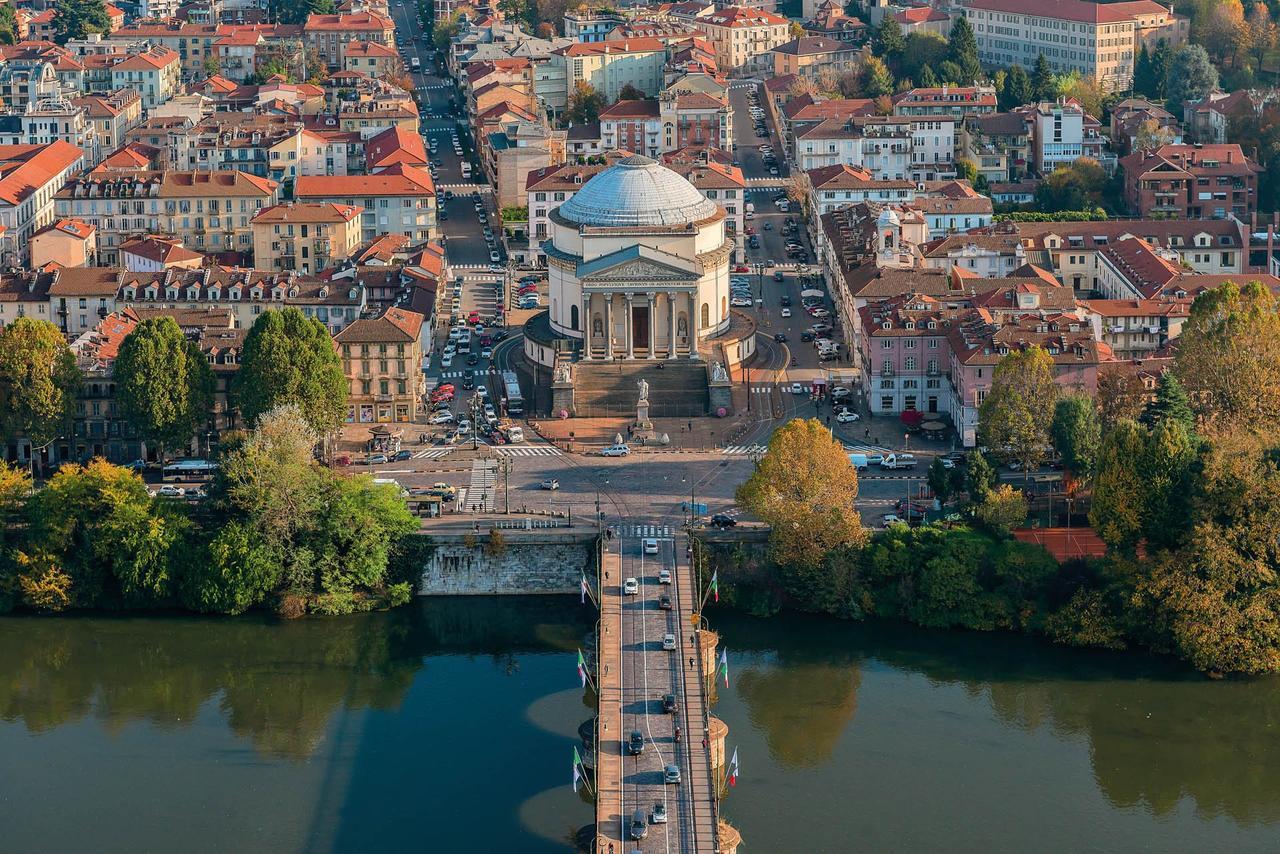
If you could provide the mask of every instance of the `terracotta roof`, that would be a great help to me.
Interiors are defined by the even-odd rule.
[[[665,52],[667,46],[661,40],[654,38],[635,38],[615,41],[609,41],[590,43],[575,43],[553,51],[566,57],[599,56],[618,54],[653,52]]]
[[[358,206],[350,206],[327,203],[293,203],[279,204],[264,208],[258,211],[250,221],[254,224],[276,224],[299,223],[316,224],[344,222],[348,223],[356,219],[364,209]]]
[[[329,31],[381,31],[394,29],[394,24],[390,19],[380,14],[369,12],[358,12],[354,13],[332,15],[312,13],[308,16],[304,25],[304,31],[324,30]]]
[[[1126,281],[1146,297],[1155,295],[1181,276],[1181,268],[1176,264],[1160,256],[1144,239],[1130,237],[1100,249],[1100,255],[1108,260]]]
[[[80,149],[64,141],[58,140],[46,145],[0,145],[0,199],[12,205],[18,205],[38,189],[43,187],[78,162],[84,153]]]
[[[50,296],[107,296],[114,297],[118,287],[119,272],[116,268],[96,267],[70,267],[59,269],[55,274],[49,289]]]
[[[121,253],[126,253],[161,264],[179,263],[205,259],[201,253],[186,249],[175,240],[147,236],[130,239],[120,246]]]
[[[893,16],[900,24],[913,25],[934,22],[950,21],[950,16],[936,9],[929,7],[915,7],[897,13]]]
[[[1188,317],[1192,299],[1188,297],[1184,299],[1146,299],[1142,300],[1122,299],[1102,299],[1081,301],[1080,306],[1086,311],[1105,317]]]
[[[1234,143],[1197,145],[1181,144],[1166,144],[1154,149],[1136,151],[1120,160],[1128,180],[1137,180],[1154,170],[1159,170],[1161,174],[1182,172],[1191,175],[1242,175],[1261,172],[1261,168],[1245,155],[1240,145]],[[1160,170],[1161,166],[1167,165],[1170,169]],[[1217,164],[1206,166],[1206,161]]]
[[[1162,247],[1191,249],[1198,234],[1209,236],[1209,249],[1238,249],[1243,247],[1239,224],[1229,220],[1171,220],[1121,220],[1074,222],[1021,222],[1016,224],[1016,232],[1028,249],[1047,249],[1045,241],[1052,234],[1063,241],[1059,248],[1096,250],[1126,236],[1140,237]],[[1075,244],[1069,240],[1073,237],[1079,239]]]
[[[368,139],[365,145],[366,167],[370,169],[384,168],[396,164],[424,167],[428,164],[429,158],[421,135],[398,125],[386,129]]]
[[[657,118],[660,114],[660,106],[657,100],[620,100],[599,113],[600,121],[625,119],[646,118]]]
[[[810,94],[806,94],[790,100],[782,107],[782,111],[787,118],[793,121],[809,121],[872,115],[876,110],[874,99],[826,99]]]
[[[147,51],[133,54],[113,65],[112,70],[137,71],[154,71],[180,62],[180,58],[177,52],[162,46],[153,46]]]
[[[352,40],[344,46],[344,55],[349,56],[363,57],[394,58],[399,56],[394,48],[378,42],[363,40]]]
[[[883,188],[884,189],[915,189],[915,183],[908,181],[877,181],[872,173],[863,167],[846,164],[836,164],[809,170],[807,173],[814,188],[820,190]]]
[[[335,176],[302,176],[296,179],[295,197],[299,199],[340,197],[363,198],[382,196],[422,196],[435,194],[434,184],[428,172],[413,166],[397,163],[378,173],[369,175]]]
[[[1038,0],[1032,8],[1023,0],[969,0],[968,8],[1023,15],[1034,15],[1039,17],[1079,22],[1100,24],[1130,21],[1137,15],[1168,14],[1168,9],[1151,0],[1137,0],[1108,4],[1089,2],[1082,0]]]
[[[397,308],[390,308],[379,318],[356,320],[334,336],[335,341],[342,344],[357,343],[410,343],[418,340],[424,319],[422,314]]]
[[[776,14],[757,9],[741,7],[723,7],[709,15],[699,17],[695,23],[729,27],[742,27],[788,25],[788,20]]]
[[[49,226],[48,230],[55,230],[76,238],[83,240],[87,239],[94,233],[95,229],[93,225],[74,219],[62,219]]]
[[[159,198],[192,198],[216,196],[224,197],[272,195],[278,186],[277,182],[241,171],[214,171],[186,172],[142,170],[125,172],[94,172],[82,174],[72,179],[56,194],[56,198],[64,199],[90,196],[76,196],[77,189],[96,187],[106,192],[106,188],[113,188],[119,197],[150,193],[148,188],[155,186]]]

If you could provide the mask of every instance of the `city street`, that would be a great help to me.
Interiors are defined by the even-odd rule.
[[[768,133],[766,137],[756,136],[755,121],[751,115],[749,92],[761,93],[759,86],[732,85],[729,91],[730,103],[733,110],[735,157],[747,180],[774,177],[781,183],[790,173],[784,156],[780,137],[766,114],[764,121]],[[773,177],[762,158],[759,148],[763,144],[771,145],[778,159],[777,165],[778,175]]]

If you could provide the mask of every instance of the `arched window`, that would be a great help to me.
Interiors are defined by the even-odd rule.
[[[579,306],[575,304],[571,306],[570,313],[570,328],[576,332],[579,328]]]
[[[710,308],[709,303],[703,303],[701,307],[701,315],[700,328],[704,329],[710,327]]]

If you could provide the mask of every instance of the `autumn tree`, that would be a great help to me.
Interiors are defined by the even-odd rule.
[[[26,440],[34,450],[45,448],[68,430],[76,394],[81,384],[81,374],[62,334],[51,323],[20,316],[0,331],[0,425],[9,441]]]
[[[1052,357],[1042,347],[1035,346],[1011,352],[1000,360],[993,373],[992,386],[979,410],[979,440],[1000,459],[1019,462],[1025,472],[1038,466],[1045,457],[1049,443],[1049,431],[1057,395]]]
[[[1220,430],[1230,429],[1233,424],[1248,427],[1273,423],[1280,415],[1280,318],[1275,297],[1261,283],[1254,281],[1241,288],[1229,282],[1196,298],[1182,332],[1176,355],[1176,369],[1178,378],[1189,394],[1199,415]]]
[[[1134,143],[1135,150],[1141,150],[1157,148],[1163,145],[1173,143],[1177,137],[1171,129],[1162,125],[1155,118],[1149,118],[1140,124],[1135,134]]]
[[[584,81],[578,81],[575,85],[563,117],[571,123],[583,124],[598,121],[601,110],[606,106],[604,97],[589,84]]]
[[[1147,392],[1141,377],[1136,373],[1118,365],[1099,369],[1095,399],[1098,409],[1101,426],[1104,432],[1111,429],[1115,424],[1124,419],[1137,420],[1142,412],[1146,402]]]
[[[187,338],[171,316],[144,320],[124,338],[113,369],[117,398],[122,414],[144,439],[160,446],[162,458],[166,449],[188,444],[208,419],[212,406],[215,381],[207,360],[196,343]]]
[[[894,94],[894,84],[892,75],[883,60],[875,56],[869,56],[863,64],[861,74],[861,85],[863,96],[874,99]]]
[[[1036,190],[1037,210],[1047,212],[1091,210],[1101,204],[1107,183],[1106,173],[1097,161],[1087,157],[1081,157],[1072,163],[1055,169],[1039,185]]]
[[[843,447],[818,419],[793,420],[774,432],[766,452],[749,479],[737,489],[737,502],[759,517],[772,528],[771,551],[773,557],[779,564],[817,566],[827,554],[838,547],[859,544],[865,539],[865,533],[854,505],[858,490],[857,474]]]
[[[976,517],[993,531],[1006,536],[1015,528],[1019,527],[1025,522],[1028,511],[1027,502],[1022,492],[1007,484],[1002,484],[989,493],[975,509]]]

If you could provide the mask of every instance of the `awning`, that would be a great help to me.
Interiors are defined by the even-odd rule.
[[[802,298],[815,297],[821,297],[825,296],[824,291],[816,289],[806,289],[801,291],[800,295]]]

